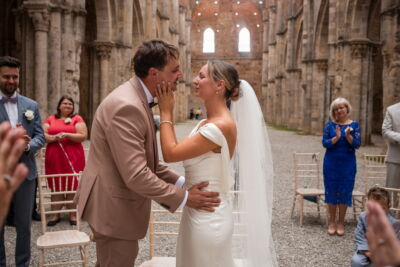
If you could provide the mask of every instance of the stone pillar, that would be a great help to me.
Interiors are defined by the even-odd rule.
[[[157,4],[157,0],[144,0],[146,1],[145,10],[146,16],[144,17],[145,21],[145,35],[146,39],[154,39],[156,36],[156,22],[155,20],[156,16]]]
[[[49,87],[48,98],[48,104],[49,112],[51,113],[56,111],[58,101],[61,95],[61,81],[62,77],[61,72],[61,64],[62,60],[61,47],[62,40],[61,39],[62,30],[61,15],[61,7],[53,7],[51,14],[51,21],[49,35],[49,78],[48,83]]]
[[[262,87],[261,92],[262,90],[263,101],[261,104],[264,115],[264,117],[266,121],[270,121],[271,117],[271,115],[268,111],[268,105],[270,105],[268,90],[268,48],[269,26],[269,21],[268,16],[269,18],[268,10],[265,8],[263,8],[263,46],[262,67],[262,81],[261,85]]]
[[[111,53],[112,49],[114,45],[113,43],[109,42],[96,41],[94,44],[99,62],[100,71],[99,92],[100,99],[99,100],[99,104],[100,104],[102,100],[106,97],[109,92],[109,69]]]
[[[383,107],[384,111],[389,106],[400,101],[400,7],[394,5],[389,1],[383,1],[381,8],[381,40],[383,44],[382,48],[383,64],[382,78],[383,84]]]
[[[35,54],[34,58],[35,64],[35,79],[34,83],[35,87],[35,98],[39,105],[40,111],[43,118],[47,117],[49,111],[48,108],[48,67],[48,42],[49,20],[49,12],[47,7],[43,7],[37,8],[28,7],[28,13],[32,20],[34,28],[35,34]]]
[[[301,113],[300,105],[301,101],[301,86],[300,88],[301,82],[301,70],[299,69],[289,69],[287,74],[288,76],[287,80],[288,80],[287,86],[288,86],[291,94],[291,98],[292,100],[289,104],[289,120],[288,127],[292,129],[297,129],[300,125],[300,121],[302,120]]]
[[[169,1],[162,1],[161,4],[161,6],[157,13],[158,13],[159,16],[161,21],[161,27],[160,32],[161,38],[167,41],[171,40],[170,39],[170,33],[169,29],[170,25],[170,18],[171,12],[170,5]]]
[[[319,135],[322,134],[325,119],[327,114],[326,101],[327,77],[328,63],[328,59],[314,59],[313,62],[313,74],[311,100],[311,106],[309,107],[311,110],[311,133]]]
[[[349,88],[352,96],[349,99],[353,107],[353,111],[352,118],[358,120],[359,120],[362,133],[362,138],[363,144],[370,144],[370,140],[372,129],[372,114],[369,113],[369,107],[373,105],[372,97],[373,95],[373,71],[374,69],[372,60],[374,51],[374,45],[369,40],[359,39],[359,40],[350,40],[350,49],[352,61],[350,68],[352,69],[351,74],[351,79],[348,83]]]

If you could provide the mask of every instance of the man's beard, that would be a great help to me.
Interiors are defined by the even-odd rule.
[[[0,89],[3,94],[8,96],[12,96],[14,94],[18,87],[18,85],[9,85],[2,83],[4,84],[0,84]]]

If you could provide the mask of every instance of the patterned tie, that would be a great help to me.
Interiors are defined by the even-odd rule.
[[[4,104],[7,103],[15,103],[13,104],[17,103],[17,99],[16,95],[15,97],[5,97],[3,96],[0,101],[0,102]]]

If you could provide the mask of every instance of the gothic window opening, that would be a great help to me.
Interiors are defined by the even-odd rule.
[[[215,51],[215,33],[211,28],[207,28],[204,32],[203,35],[203,53],[214,53]]]
[[[239,31],[239,35],[238,50],[240,52],[249,52],[251,51],[250,44],[250,33],[248,29],[247,28],[243,28]]]

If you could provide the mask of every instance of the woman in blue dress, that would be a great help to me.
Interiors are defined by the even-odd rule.
[[[344,98],[337,98],[332,103],[330,107],[330,115],[331,119],[325,125],[322,143],[326,150],[324,158],[323,168],[325,192],[325,201],[328,206],[329,217],[328,230],[328,234],[333,235],[335,233],[340,236],[344,235],[345,230],[344,223],[347,207],[352,205],[352,193],[354,186],[356,171],[356,162],[355,149],[359,148],[361,144],[361,137],[359,125],[358,121],[352,121],[349,117],[351,107],[348,101]],[[337,209],[339,209],[339,214],[338,221],[336,222]]]

